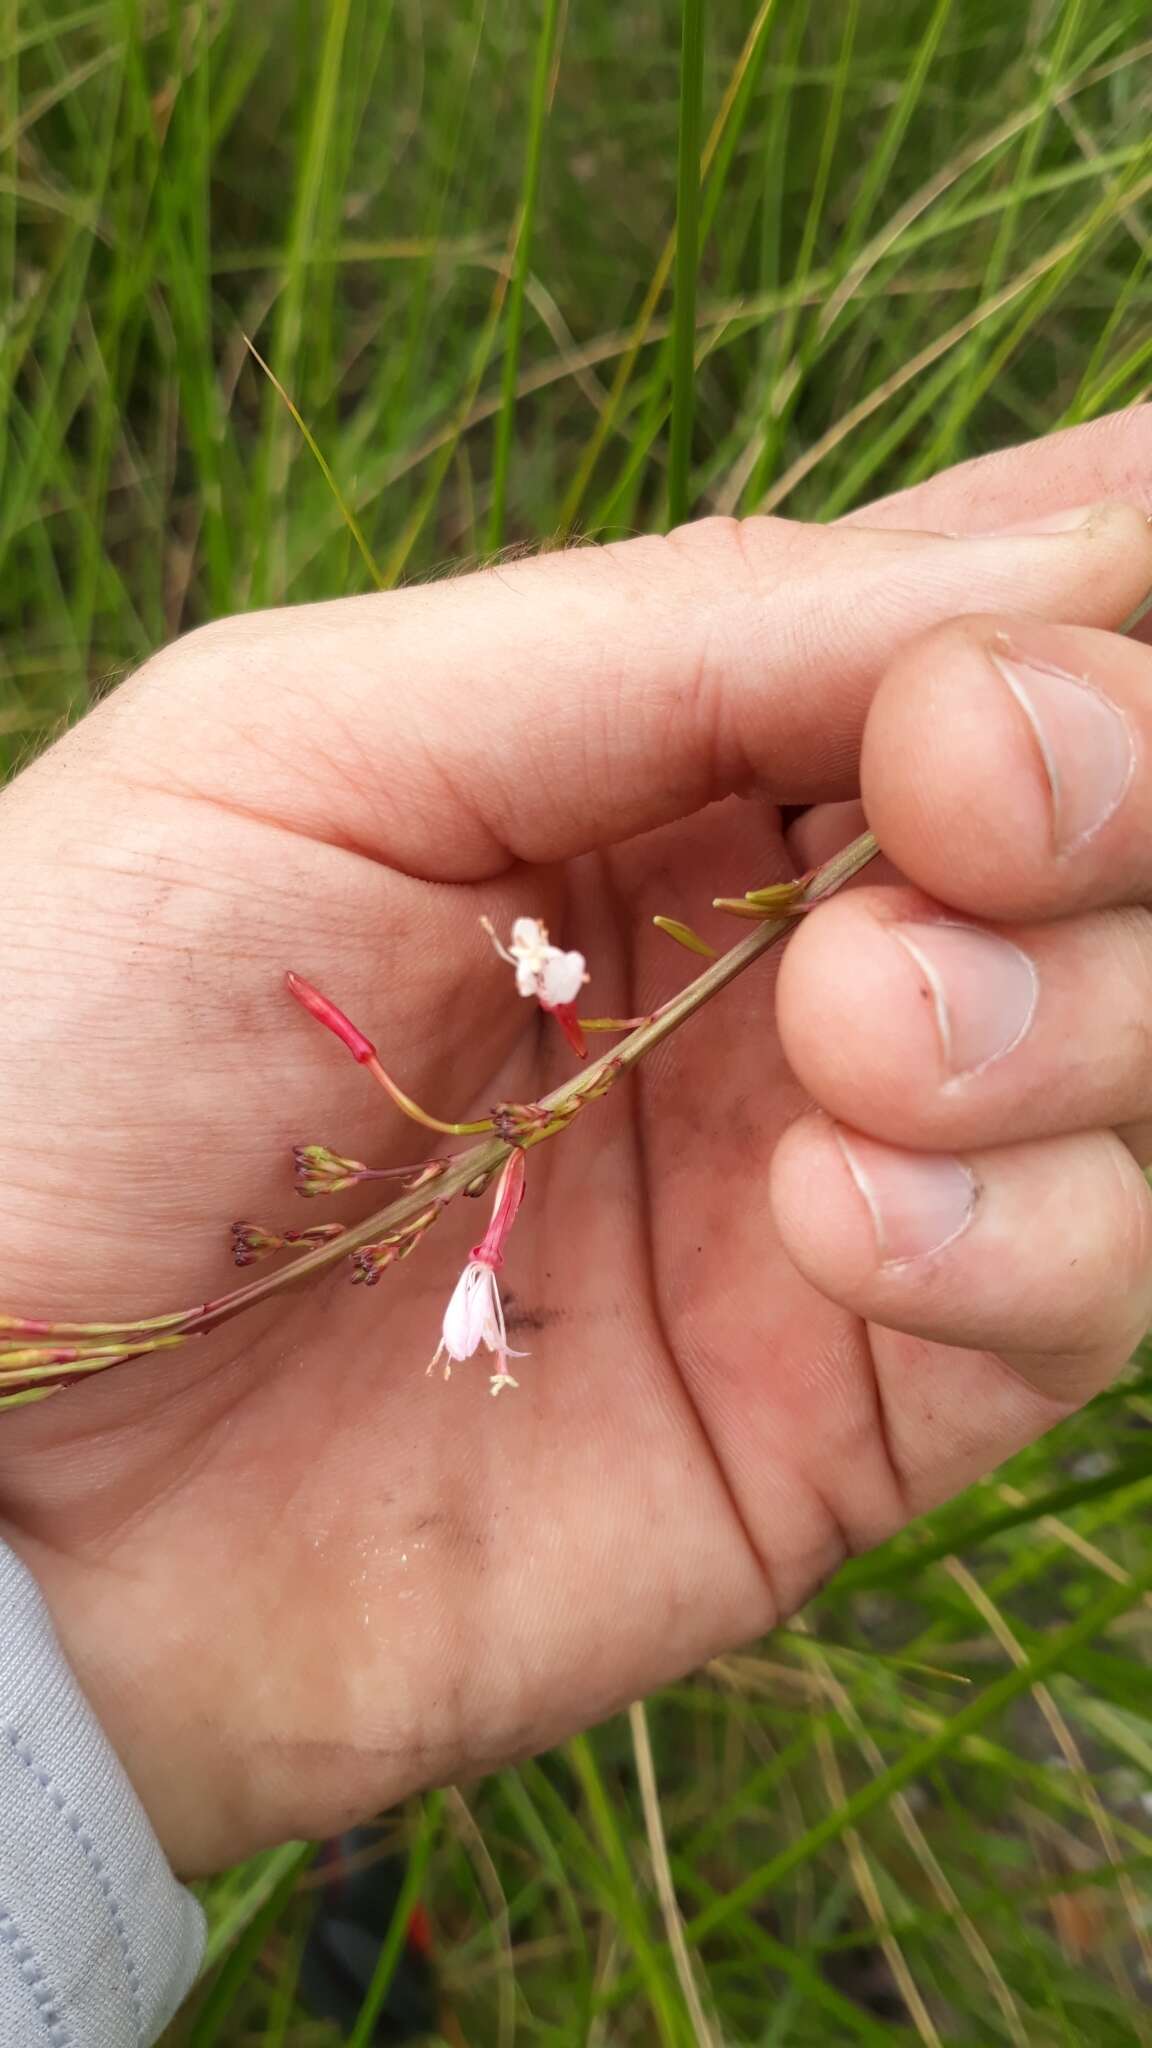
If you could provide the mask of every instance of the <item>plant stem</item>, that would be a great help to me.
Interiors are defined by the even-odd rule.
[[[405,1093],[383,1067],[376,1055],[365,1063],[366,1069],[385,1091],[400,1110],[412,1120],[435,1132],[453,1136],[475,1135],[491,1130],[493,1126],[491,1117],[474,1121],[448,1122],[437,1118],[424,1110]]]

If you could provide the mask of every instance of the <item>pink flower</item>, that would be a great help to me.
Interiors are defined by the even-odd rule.
[[[527,1355],[509,1348],[496,1274],[492,1265],[474,1257],[461,1273],[444,1315],[440,1342],[429,1369],[445,1360],[445,1378],[449,1377],[452,1364],[471,1358],[482,1345],[496,1357],[497,1369],[490,1379],[491,1392],[496,1395],[503,1386],[516,1387],[518,1383],[508,1370],[508,1359]]]
[[[550,943],[546,926],[534,917],[519,917],[514,921],[509,947],[503,946],[489,920],[482,920],[500,957],[515,968],[517,990],[521,996],[538,1000],[545,1009],[552,1009],[574,1002],[588,978],[585,957],[577,951],[565,952]]]
[[[450,1377],[452,1365],[470,1359],[482,1346],[495,1356],[498,1366],[489,1383],[494,1396],[505,1386],[517,1387],[518,1383],[508,1370],[508,1359],[528,1355],[510,1349],[496,1274],[503,1261],[503,1249],[524,1192],[524,1155],[519,1149],[509,1156],[498,1182],[491,1221],[482,1241],[472,1248],[470,1258],[456,1284],[444,1314],[440,1342],[427,1370],[444,1361],[444,1378]]]
[[[584,955],[576,950],[565,952],[550,942],[546,926],[538,918],[520,917],[514,920],[509,947],[504,946],[488,918],[481,921],[500,957],[515,968],[517,990],[522,997],[534,998],[547,1013],[554,1014],[574,1051],[583,1059],[587,1050],[575,1007],[580,991],[589,978]]]

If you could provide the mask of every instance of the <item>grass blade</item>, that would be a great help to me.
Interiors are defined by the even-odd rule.
[[[424,1797],[418,1825],[408,1853],[407,1868],[397,1896],[390,1924],[381,1947],[372,1980],[347,2043],[347,2048],[371,2048],[377,2037],[377,2022],[392,1983],[406,1937],[412,1912],[420,1898],[443,1810],[443,1794],[433,1791]]]
[[[700,205],[704,43],[704,0],[681,0],[682,12],[672,353],[672,399],[669,436],[667,524],[672,527],[686,520],[690,507],[690,475],[695,399],[696,302],[700,246]]]
[[[537,38],[518,223],[515,238],[512,275],[506,303],[501,398],[494,439],[492,482],[486,538],[487,551],[495,554],[504,542],[510,460],[515,425],[526,288],[531,258],[548,107],[553,89],[561,0],[544,0]]]

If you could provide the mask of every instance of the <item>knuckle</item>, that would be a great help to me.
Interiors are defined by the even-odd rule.
[[[278,687],[278,701],[289,698],[293,649],[280,624],[288,615],[270,610],[216,620],[196,627],[153,654],[131,680],[130,701],[144,693],[149,715],[158,732],[170,732],[172,719],[182,731],[189,718],[220,721],[224,729],[243,727],[253,695],[274,678]]]
[[[730,515],[713,514],[680,525],[671,529],[666,538],[669,544],[678,551],[706,555],[717,552],[742,554],[745,521]]]
[[[246,662],[258,660],[272,642],[271,622],[276,615],[270,612],[257,612],[207,622],[182,635],[151,657],[145,669],[168,679],[177,675],[200,676],[218,670],[222,662],[230,664],[242,655]]]
[[[785,520],[756,515],[744,519],[717,514],[672,529],[662,543],[682,562],[687,561],[709,575],[717,574],[759,590],[767,573],[777,574],[810,530]]]

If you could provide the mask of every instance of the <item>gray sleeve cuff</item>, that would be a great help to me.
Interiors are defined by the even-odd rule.
[[[10,1550],[0,1542],[0,2048],[149,2048],[170,2018],[194,1981],[203,1949],[203,1915],[192,1895],[176,1882],[135,1793],[68,1667],[35,1581]]]

